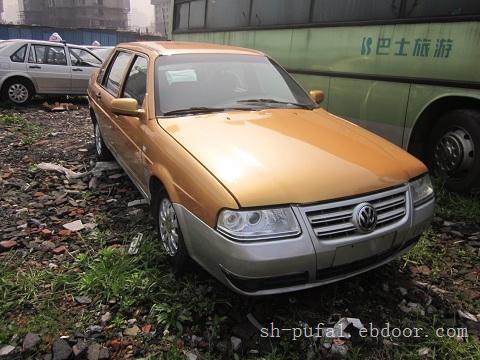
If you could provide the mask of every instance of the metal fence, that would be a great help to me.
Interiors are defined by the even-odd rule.
[[[100,29],[84,29],[62,28],[40,26],[18,25],[0,24],[0,40],[19,39],[48,40],[51,34],[55,32],[59,33],[63,40],[68,43],[80,45],[89,45],[98,40],[102,46],[114,46],[120,43],[138,41],[154,41],[165,40],[165,38],[157,35],[143,34],[137,32],[116,30]]]

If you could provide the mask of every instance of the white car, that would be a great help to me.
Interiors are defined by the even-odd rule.
[[[63,43],[31,40],[8,40],[0,42],[0,95],[3,100],[8,100],[16,104],[22,105],[28,103],[34,95],[51,95],[55,94],[68,95],[86,95],[88,83],[91,74],[102,65],[102,60],[85,47]]]

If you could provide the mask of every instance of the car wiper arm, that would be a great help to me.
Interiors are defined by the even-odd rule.
[[[218,112],[222,112],[232,110],[236,110],[249,111],[253,109],[249,108],[241,107],[230,108],[232,107],[225,108],[203,107],[190,107],[192,108],[180,109],[179,109],[167,112],[162,115],[166,116],[173,115],[195,114],[207,113]]]
[[[265,103],[282,104],[295,106],[307,109],[313,109],[314,107],[310,105],[306,104],[291,102],[282,101],[273,99],[247,99],[245,100],[239,100],[236,102],[243,103]]]

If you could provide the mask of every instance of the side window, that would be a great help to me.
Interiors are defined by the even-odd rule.
[[[128,76],[126,80],[123,95],[122,97],[136,99],[140,107],[142,105],[146,94],[147,80],[147,75],[148,63],[147,59],[141,57],[137,57],[134,62],[131,68]]]
[[[110,67],[109,73],[104,82],[105,87],[112,95],[116,96],[119,94],[120,86],[122,82],[126,69],[129,63],[131,58],[131,54],[121,51],[116,54],[114,59]]]
[[[83,49],[75,48],[69,48],[70,57],[72,66],[83,67],[98,67],[102,65],[101,61],[94,56],[94,55],[87,51]]]
[[[24,62],[27,49],[27,45],[24,45],[13,54],[10,57],[13,62]]]
[[[38,64],[43,64],[54,65],[67,66],[67,60],[65,51],[64,47],[55,46],[39,45],[33,45],[34,49],[35,57],[35,62]],[[30,62],[30,55],[29,60]]]

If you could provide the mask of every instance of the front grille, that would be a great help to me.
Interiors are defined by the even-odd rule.
[[[305,212],[306,217],[315,234],[318,239],[323,240],[342,238],[353,236],[359,233],[352,220],[353,213],[356,206],[363,202],[367,202],[374,206],[377,212],[377,230],[400,221],[406,214],[406,189],[402,188],[397,191],[391,191],[354,199],[334,203],[308,207]]]

